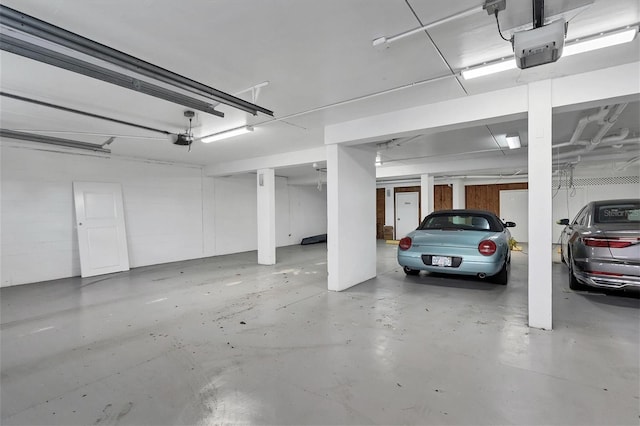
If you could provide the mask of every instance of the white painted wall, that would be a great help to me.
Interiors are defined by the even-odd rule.
[[[518,242],[524,243],[529,241],[528,232],[528,222],[529,218],[528,201],[528,190],[501,190],[499,194],[500,196],[500,216],[503,221],[510,221],[516,223],[517,226],[509,229],[512,237]]]
[[[316,186],[306,186],[288,185],[288,193],[290,200],[290,218],[289,222],[290,226],[288,235],[280,235],[280,239],[277,238],[278,244],[285,245],[299,244],[303,238],[316,235],[327,233],[327,202],[326,185],[319,192]],[[286,213],[277,211],[277,218],[284,217]],[[276,228],[276,232],[279,233],[278,222]],[[276,197],[278,197],[278,188],[276,188]],[[286,243],[281,243],[286,237]]]
[[[214,178],[215,196],[213,218],[215,225],[215,254],[220,255],[255,250],[257,249],[257,223],[256,218],[257,202],[256,179],[255,174],[247,174],[224,178]]]
[[[0,141],[1,158],[0,285],[4,286],[76,276],[80,274],[77,238],[75,228],[72,181],[113,182],[122,183],[128,247],[131,267],[136,267],[257,249],[256,193],[256,174],[240,175],[228,178],[205,177],[200,167],[137,160],[88,154],[49,151],[41,145]],[[277,246],[299,244],[301,237],[326,233],[326,194],[313,187],[291,187],[284,178],[276,178]]]
[[[575,190],[564,187],[560,188],[557,192],[554,190],[555,197],[553,199],[553,243],[558,243],[564,226],[555,224],[557,220],[565,218],[572,220],[583,206],[592,201],[611,199],[634,198],[640,198],[640,190],[637,183],[630,184],[594,185],[577,186]]]

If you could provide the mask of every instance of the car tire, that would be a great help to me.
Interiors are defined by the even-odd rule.
[[[570,289],[575,290],[583,290],[587,287],[585,285],[579,282],[575,276],[573,266],[573,262],[570,253],[569,253],[567,261],[568,270],[569,278],[569,285]]]
[[[413,276],[415,276],[419,274],[419,270],[412,269],[407,267],[408,266],[404,266],[403,269],[406,275]]]
[[[508,263],[509,262],[505,261],[501,269],[497,274],[492,277],[492,281],[497,284],[502,285],[507,285],[508,281]]]

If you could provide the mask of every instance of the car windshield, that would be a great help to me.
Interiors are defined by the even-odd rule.
[[[437,215],[429,216],[424,220],[419,229],[426,230],[431,229],[452,230],[490,231],[488,230],[496,231],[495,229],[491,229],[490,220],[486,217],[481,215],[467,214],[448,214],[446,215]]]
[[[623,204],[604,204],[596,206],[595,223],[640,223],[640,203],[625,203]]]

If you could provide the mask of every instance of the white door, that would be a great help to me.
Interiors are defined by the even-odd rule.
[[[81,277],[86,277],[122,271],[129,270],[129,263],[124,220],[121,185],[114,183],[73,182],[76,217],[76,222],[79,245],[81,272]]]
[[[516,223],[516,227],[509,229],[512,237],[518,242],[528,242],[528,190],[502,190],[500,193],[500,216],[503,221],[511,221]]]
[[[419,208],[418,204],[419,196],[419,192],[400,192],[396,194],[396,231],[395,235],[398,240],[405,236],[417,228],[419,224]]]

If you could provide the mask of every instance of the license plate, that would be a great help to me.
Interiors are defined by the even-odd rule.
[[[441,256],[432,256],[432,265],[437,266],[443,266],[447,267],[451,266],[451,257]]]

